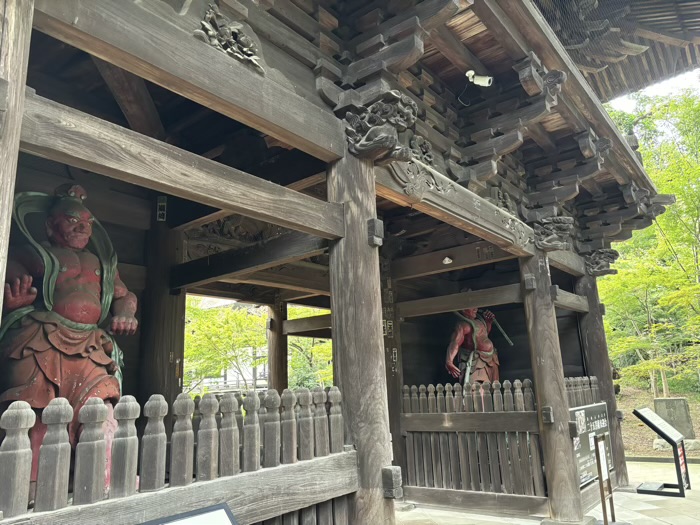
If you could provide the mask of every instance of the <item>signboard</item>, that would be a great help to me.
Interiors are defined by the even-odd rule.
[[[645,483],[637,489],[637,493],[652,494],[660,494],[664,495],[685,497],[685,490],[691,488],[690,484],[685,452],[684,441],[684,437],[680,432],[649,408],[634,409],[633,414],[641,420],[664,440],[671,445],[674,455],[678,483],[674,484],[664,483]],[[678,489],[678,492],[669,492],[662,489]]]
[[[220,504],[172,516],[149,521],[140,525],[239,525],[226,504]]]
[[[594,404],[570,409],[570,419],[576,423],[578,436],[573,438],[574,449],[580,480],[580,486],[584,486],[598,478],[595,454],[595,436],[606,435],[604,456],[607,473],[612,463],[609,438],[609,427],[606,402]]]

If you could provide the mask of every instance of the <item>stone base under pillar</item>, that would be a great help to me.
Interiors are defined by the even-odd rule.
[[[564,522],[556,520],[550,518],[546,518],[541,521],[541,525],[597,525],[599,522],[594,518],[590,516],[584,516],[581,521],[573,522]],[[624,525],[617,523],[616,521],[616,525]]]
[[[661,439],[654,439],[653,444],[653,449],[663,451],[671,451],[672,447],[665,440]],[[700,439],[684,439],[685,450],[687,451],[700,450]]]

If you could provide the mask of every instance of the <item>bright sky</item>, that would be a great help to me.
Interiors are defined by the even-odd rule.
[[[650,86],[642,91],[645,94],[651,96],[661,96],[672,95],[686,89],[692,89],[696,91],[700,94],[700,69],[696,70]],[[613,100],[609,103],[616,109],[628,112],[633,112],[635,107],[635,103],[629,96],[624,96]]]

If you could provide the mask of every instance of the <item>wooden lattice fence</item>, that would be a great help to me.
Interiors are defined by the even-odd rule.
[[[163,421],[169,407],[162,395],[153,395],[142,409],[147,422],[142,437],[137,435],[136,422],[142,410],[133,396],[123,396],[113,411],[118,424],[112,445],[111,484],[107,490],[105,462],[107,445],[102,427],[108,411],[101,399],[93,398],[80,410],[79,419],[83,426],[71,466],[71,449],[66,428],[74,413],[65,398],[54,399],[41,415],[48,429],[40,450],[38,479],[33,511],[27,508],[32,453],[28,433],[35,420],[35,413],[25,401],[14,402],[0,418],[6,436],[0,445],[0,508],[7,523],[66,525],[76,523],[136,524],[224,502],[231,508],[239,524],[293,525],[297,524],[342,525],[348,524],[348,495],[358,490],[357,453],[345,444],[340,391],[335,387],[328,389],[284,391],[281,397],[274,389],[266,393],[226,394],[219,399],[209,393],[196,403],[186,394],[180,394],[171,407],[175,418],[170,444]]]
[[[456,490],[481,494],[481,501],[488,501],[487,492],[497,495],[532,496],[533,500],[521,499],[524,508],[540,508],[545,502],[545,488],[539,439],[539,428],[531,380],[516,380],[512,385],[510,381],[478,384],[454,385],[403,386],[402,432],[405,437],[407,477],[405,491],[407,498],[423,501],[429,498],[435,502],[463,497],[456,494]],[[446,495],[442,500],[439,492],[424,489],[440,489]]]

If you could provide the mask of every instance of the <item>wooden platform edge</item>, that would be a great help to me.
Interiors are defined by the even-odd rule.
[[[140,493],[127,498],[109,499],[91,505],[71,506],[58,511],[26,514],[4,521],[2,525],[71,525],[77,523],[105,523],[105,516],[110,516],[109,522],[124,525],[138,525],[144,522],[223,503],[227,504],[240,525],[249,525],[358,491],[357,454],[355,450],[272,468],[268,468],[206,482],[198,482],[185,487],[170,488],[155,492]],[[261,499],[261,494],[269,494],[268,498]]]
[[[404,497],[407,502],[445,507],[453,509],[475,512],[499,513],[497,515],[511,515],[521,517],[525,514],[531,517],[549,517],[549,509],[547,497],[542,497],[455,490],[404,486]]]
[[[536,412],[492,412],[488,413],[472,413],[467,415],[460,413],[401,414],[401,425],[402,431],[417,432],[522,432],[539,433],[539,424]]]

